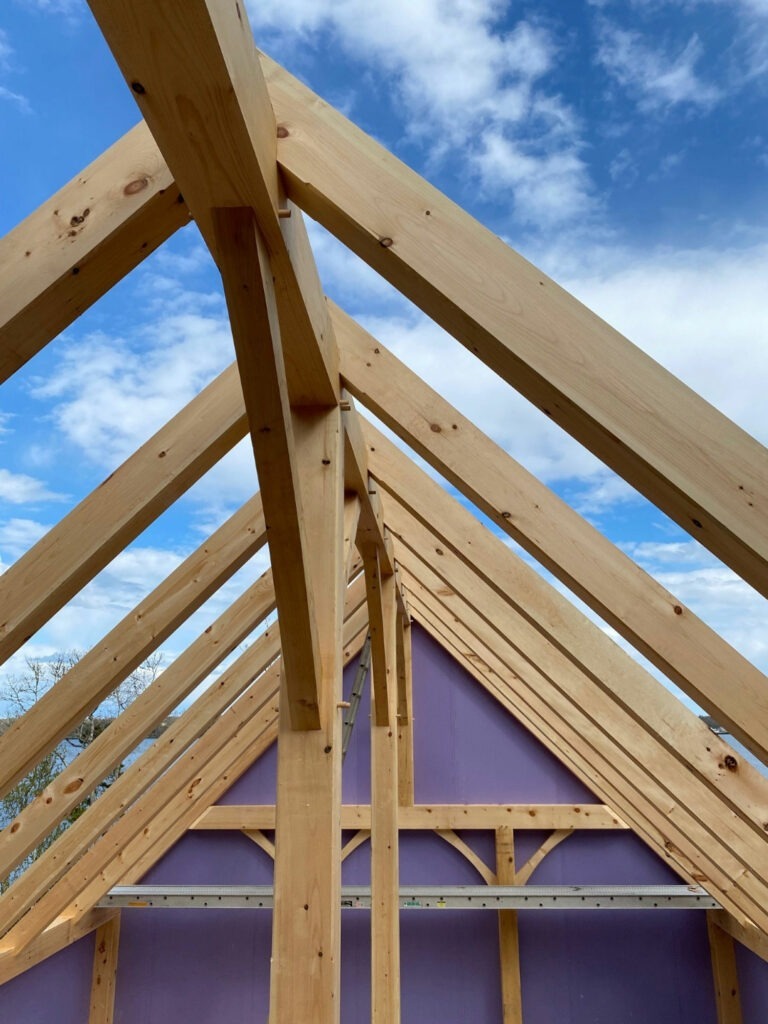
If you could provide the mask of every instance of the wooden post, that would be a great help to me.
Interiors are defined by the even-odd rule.
[[[121,918],[119,914],[99,927],[96,931],[89,1017],[89,1024],[112,1024],[114,1017],[117,966],[118,960],[120,925]]]
[[[412,689],[412,659],[410,623],[402,616],[398,616],[396,628],[396,643],[398,686],[398,709],[397,716],[398,738],[398,802],[400,806],[412,806],[414,801],[413,738]]]
[[[374,640],[373,604],[378,604],[382,613],[382,643],[372,643],[371,800],[371,834],[372,1024],[400,1024],[399,892],[397,708],[395,633],[396,623],[396,587],[394,577],[381,574],[377,548],[368,548],[363,553],[369,602],[369,617]],[[387,719],[380,714],[376,694],[384,690],[387,698]],[[377,589],[381,601],[371,601]]]
[[[503,1013],[503,1024],[522,1024],[521,980],[520,973],[518,923],[516,910],[502,910],[498,912],[500,960]],[[497,883],[501,885],[515,885],[514,830],[508,826],[501,826],[496,831],[496,867]]]
[[[321,726],[318,730],[293,729],[287,675],[281,681],[279,728],[274,915],[270,1003],[270,1024],[297,1024],[311,1021],[320,1024],[336,1024],[340,1014],[341,751],[341,714],[336,705],[341,698],[342,618],[344,582],[342,447],[341,421],[338,409],[327,411],[293,411],[293,425],[303,505],[313,513],[305,521],[308,544],[306,568],[311,577],[312,590],[323,598],[315,603],[316,628],[321,672],[317,681]]]
[[[733,938],[718,926],[717,920],[712,912],[707,912],[707,925],[711,957],[718,1024],[742,1024],[742,1016],[737,968]]]

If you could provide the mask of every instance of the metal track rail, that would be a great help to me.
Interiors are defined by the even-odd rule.
[[[499,910],[503,909],[534,910],[719,909],[719,904],[700,887],[685,885],[638,886],[400,886],[400,907],[404,910]],[[269,909],[273,906],[273,886],[123,886],[114,888],[100,901],[99,906],[132,908]],[[341,908],[371,910],[370,886],[343,886]]]

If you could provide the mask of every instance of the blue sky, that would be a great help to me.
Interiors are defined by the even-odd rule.
[[[766,325],[768,129],[768,0],[394,0],[377,6],[363,0],[266,0],[249,5],[258,44],[761,440],[768,443]],[[0,406],[0,570],[8,565],[233,358],[218,278],[194,227],[176,237],[2,387]],[[569,500],[764,670],[768,670],[764,601],[505,386],[317,227],[311,233],[326,290],[517,458]],[[6,0],[0,11],[0,231],[12,227],[138,121],[137,110],[83,0]],[[92,644],[257,486],[250,453],[245,444],[144,535],[26,647],[33,657]],[[262,556],[164,646],[170,660],[266,563]]]

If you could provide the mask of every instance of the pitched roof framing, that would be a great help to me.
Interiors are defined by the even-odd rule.
[[[271,568],[239,598],[9,828],[0,853],[0,877],[15,867],[118,762],[277,608],[278,618],[0,898],[0,983],[115,916],[92,908],[114,884],[136,882],[278,736],[272,1021],[338,1020],[341,834],[341,670],[371,633],[373,656],[372,809],[352,847],[372,833],[373,1019],[399,1019],[397,830],[414,806],[410,615],[619,816],[688,879],[706,887],[724,909],[711,918],[720,928],[759,950],[768,942],[768,782],[364,418],[353,400],[370,411],[764,761],[768,759],[768,683],[762,674],[323,295],[301,211],[311,215],[483,361],[767,597],[768,452],[256,49],[243,7],[239,2],[89,0],[145,120],[0,242],[0,262],[13,268],[0,282],[0,380],[4,380],[193,216],[221,272],[238,359],[0,578],[0,659],[4,661],[249,431],[262,491],[199,547],[0,739],[0,792],[8,789],[269,539]],[[516,922],[501,918],[508,1011],[515,1017]],[[498,832],[501,866],[512,836]]]

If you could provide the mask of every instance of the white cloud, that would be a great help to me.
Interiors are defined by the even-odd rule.
[[[515,202],[515,217],[521,224],[532,224],[544,228],[550,228],[579,216],[590,216],[594,207],[588,169],[575,150],[564,150],[538,155],[527,152],[517,143],[499,134],[490,132],[484,138],[480,149],[472,158],[484,185],[490,193],[498,196],[500,190],[508,187],[513,191]]]
[[[0,467],[0,500],[12,504],[20,505],[35,504],[40,502],[61,500],[63,496],[49,490],[45,484],[40,480],[25,474],[15,473]]]
[[[13,68],[13,60],[14,50],[9,40],[8,34],[0,28],[0,73],[9,73]],[[31,113],[31,107],[27,97],[0,84],[0,100],[9,102],[16,106],[23,113]]]
[[[13,54],[13,48],[10,43],[7,32],[0,28],[0,70],[6,70],[8,66],[9,60]]]
[[[68,17],[80,14],[85,12],[86,8],[85,0],[14,0],[19,6],[48,15],[63,15]]]
[[[0,524],[0,551],[9,556],[11,563],[23,554],[47,532],[50,527],[34,520],[23,518],[13,518]]]
[[[0,85],[0,100],[5,100],[12,103],[17,106],[22,113],[31,113],[32,109],[28,99],[23,95],[12,91],[4,86]]]
[[[594,473],[585,488],[579,489],[572,501],[573,507],[583,515],[589,517],[612,511],[618,505],[641,500],[636,490],[620,477],[604,467]]]
[[[551,483],[560,480],[588,480],[605,472],[598,460],[568,436],[472,354],[428,319],[415,313],[407,317],[359,317],[361,323],[437,391],[517,460],[541,479]]]
[[[522,223],[549,225],[582,216],[591,203],[591,190],[584,165],[578,156],[580,125],[572,108],[544,80],[556,67],[559,48],[551,32],[532,20],[520,20],[510,31],[502,31],[497,24],[509,12],[502,0],[398,0],[372,5],[365,0],[270,0],[250,5],[257,40],[270,30],[283,39],[299,32],[305,39],[323,30],[332,32],[336,40],[352,57],[389,76],[411,139],[424,147],[437,162],[460,146],[485,185],[512,191]],[[507,144],[516,157],[516,173],[500,175],[495,155],[496,139]]]
[[[169,288],[167,304],[171,311],[137,329],[133,338],[111,337],[99,331],[67,344],[56,372],[44,381],[37,381],[32,393],[35,397],[55,400],[51,415],[57,427],[70,442],[78,446],[89,460],[104,468],[114,468],[197,394],[207,383],[231,361],[234,356],[228,322],[221,316],[175,311],[190,295],[180,300],[177,289]],[[161,290],[156,278],[155,289]]]
[[[696,72],[696,66],[703,54],[703,48],[698,36],[693,35],[681,51],[675,54],[653,46],[637,31],[622,29],[606,20],[602,20],[597,58],[607,71],[623,87],[636,97],[639,107],[646,112],[664,111],[676,106],[709,109],[723,97],[720,89],[703,81]]]
[[[764,444],[768,444],[768,409],[764,397],[765,381],[768,377],[768,347],[765,336],[766,312],[765,281],[768,276],[768,243],[739,249],[638,253],[606,250],[588,273],[567,271],[559,277],[579,298]]]

